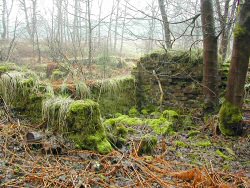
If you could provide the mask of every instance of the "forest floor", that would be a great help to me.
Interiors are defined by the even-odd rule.
[[[163,188],[168,187],[172,188],[191,187],[230,188],[246,188],[250,187],[250,141],[249,132],[246,136],[230,138],[219,135],[216,130],[216,125],[218,120],[211,118],[205,124],[202,120],[197,121],[196,126],[189,129],[181,129],[170,135],[164,137],[158,136],[158,143],[152,154],[145,155],[139,155],[140,144],[144,135],[156,135],[146,126],[141,126],[125,127],[134,129],[134,134],[129,135],[125,145],[121,148],[116,148],[110,153],[106,155],[101,155],[95,152],[75,149],[75,145],[56,133],[46,131],[39,125],[31,125],[28,121],[11,120],[10,122],[6,116],[0,119],[0,187],[26,187],[30,188],[45,187],[74,187],[78,188],[83,187],[109,187],[113,188],[117,187],[144,187]],[[135,63],[129,60],[125,66],[121,69],[116,67],[109,68],[108,77],[128,75]],[[44,137],[35,141],[34,143],[27,138],[28,133],[41,133]],[[93,66],[92,73],[98,78],[102,77],[102,66]],[[58,87],[62,85],[62,81],[55,81],[51,80],[53,87]],[[250,121],[250,111],[244,116]],[[66,81],[70,84],[72,81],[70,76]],[[40,71],[44,74],[44,68]],[[82,72],[88,72],[84,68]],[[34,71],[38,68],[34,66]]]
[[[187,134],[186,131],[181,131],[171,136],[167,136],[167,139],[159,143],[154,154],[150,155],[139,156],[136,138],[131,136],[128,143],[125,147],[118,149],[107,155],[101,155],[95,152],[73,149],[71,143],[52,133],[46,133],[46,139],[35,143],[27,142],[26,134],[31,131],[40,132],[39,128],[24,124],[26,122],[7,122],[6,118],[1,120],[0,129],[0,187],[109,187],[205,187],[223,188],[240,187],[247,188],[250,184],[250,165],[249,161],[250,151],[250,146],[249,137],[231,138],[225,138],[221,136],[212,135],[212,137],[208,137],[209,131],[204,129]],[[140,134],[143,134],[144,129],[140,127]]]

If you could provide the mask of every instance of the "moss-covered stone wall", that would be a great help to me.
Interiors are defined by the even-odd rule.
[[[9,71],[7,69],[3,69],[2,73],[0,76],[0,95],[10,107],[12,111],[16,113],[16,117],[23,117],[30,120],[35,123],[42,122],[42,121],[47,122],[47,129],[65,135],[75,143],[77,147],[84,149],[95,150],[102,154],[108,153],[112,151],[112,148],[107,139],[106,133],[101,121],[101,118],[99,104],[91,100],[74,100],[68,97],[59,96],[55,96],[53,92],[46,85],[33,75],[27,72]]]
[[[135,81],[134,77],[130,76],[120,77],[110,79],[100,80],[96,80],[84,83],[84,81],[77,82],[79,83],[57,85],[53,86],[54,90],[57,94],[64,94],[76,99],[91,99],[99,103],[101,114],[104,116],[108,116],[112,114],[119,113],[127,113],[132,107],[136,106],[136,96]]]
[[[163,106],[167,107],[171,106],[181,108],[179,107],[197,108],[202,107],[203,96],[202,93],[202,80],[203,64],[202,51],[196,51],[191,53],[182,51],[171,51],[167,53],[161,53],[159,52],[150,54],[143,57],[138,61],[137,66],[132,73],[135,77],[136,83],[136,90],[137,104],[140,109],[149,108],[152,106],[160,106],[160,98],[161,94],[158,79],[159,79],[162,89],[164,93],[162,102]],[[222,97],[226,87],[227,74],[229,69],[229,64],[222,64],[220,68],[220,73],[221,81],[219,84],[220,94]]]

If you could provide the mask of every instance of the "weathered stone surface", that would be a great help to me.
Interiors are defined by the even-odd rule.
[[[202,52],[195,52],[190,55],[190,52],[177,51],[173,52],[169,51],[168,54],[164,53],[155,53],[147,55],[141,58],[137,66],[132,73],[135,77],[136,81],[136,90],[137,104],[140,108],[144,108],[151,105],[159,106],[160,94],[159,83],[155,76],[152,74],[155,69],[161,84],[162,89],[164,93],[163,100],[164,98],[163,105],[180,107],[180,106],[185,106],[190,108],[195,107],[193,108],[201,107],[203,99],[202,90],[202,81],[203,63]],[[219,87],[221,91],[225,90],[228,70],[228,64],[221,66],[220,76],[222,81]],[[220,93],[223,95],[223,92]]]

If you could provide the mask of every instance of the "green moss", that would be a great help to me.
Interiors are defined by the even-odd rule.
[[[6,62],[8,63],[1,63],[0,68],[0,73],[3,73],[12,71],[16,70],[20,70],[22,68],[18,67],[15,63]]]
[[[107,136],[106,135],[105,130],[101,122],[99,107],[98,103],[95,102],[91,100],[78,100],[80,101],[76,101],[72,102],[67,113],[67,115],[66,119],[70,134],[70,138],[83,149],[96,150],[101,153],[104,154],[109,152],[113,150],[110,144],[107,140]]]
[[[0,65],[0,73],[4,73],[9,71],[9,67],[7,66],[2,65],[1,67]]]
[[[163,110],[162,117],[163,117],[171,121],[172,121],[176,120],[179,116],[179,115],[176,111],[172,110],[165,110],[164,112]]]
[[[241,38],[247,35],[248,33],[247,28],[244,27],[238,24],[236,24],[234,31],[234,37],[237,38]]]
[[[112,148],[110,144],[107,139],[103,139],[103,140],[97,143],[97,151],[102,154],[106,154],[111,152],[112,150]]]
[[[141,142],[140,147],[138,151],[139,156],[140,155],[143,154],[152,154],[154,151],[157,145],[157,137],[150,135],[145,135],[144,137],[143,135]]]
[[[121,77],[112,79],[108,79],[103,81],[99,80],[96,84],[89,85],[91,93],[91,96],[94,101],[98,101],[102,115],[107,116],[111,114],[120,113],[124,113],[122,114],[128,113],[129,110],[136,105],[135,88],[135,80],[134,78],[130,76],[131,77]]]
[[[188,137],[193,137],[201,133],[199,132],[201,131],[194,130],[192,130],[188,132]]]
[[[109,125],[104,127],[107,129],[107,134],[109,141],[117,147],[119,148],[123,146],[125,144],[126,144],[128,132],[129,132],[128,128],[127,128],[123,125],[115,125],[115,122],[113,122],[109,121]]]
[[[156,134],[161,135],[165,135],[170,132],[172,129],[171,125],[173,124],[166,119],[164,118],[160,118],[158,119],[150,119],[146,120],[146,124],[151,127]]]
[[[66,74],[58,69],[55,69],[52,74],[52,78],[53,80],[57,80],[62,79],[65,75]]]
[[[137,126],[142,125],[144,124],[143,120],[142,120],[139,118],[132,118],[126,115],[122,115],[116,118],[112,118],[105,121],[104,124],[106,126],[114,124],[117,125],[132,126]]]
[[[15,71],[12,71],[7,74],[5,75],[6,74],[1,75],[0,88],[0,93],[8,104],[12,109],[23,117],[30,120],[33,123],[39,123],[42,119],[42,115],[41,117],[42,111],[42,101],[48,96],[46,95],[47,91],[45,90],[40,90],[40,86],[42,85],[36,75],[28,73],[24,73]]]
[[[207,140],[204,140],[202,141],[197,142],[193,145],[200,147],[208,147],[212,146],[212,143],[211,142]]]
[[[140,114],[136,108],[134,107],[130,109],[129,112],[129,116],[132,117],[136,117],[140,115]]]
[[[149,115],[153,118],[160,118],[162,114],[160,112],[156,111],[153,112]]]
[[[219,114],[220,123],[219,126],[220,130],[224,135],[233,136],[238,135],[240,132],[240,123],[242,120],[242,113],[240,108],[234,105],[227,101],[224,101],[224,102],[221,107]]]
[[[143,109],[142,108],[141,113],[146,116],[147,115],[149,114],[149,110],[147,109]]]
[[[123,115],[120,113],[115,113],[114,117],[115,115],[115,117],[119,117]]]
[[[216,154],[225,160],[233,160],[233,158],[224,154],[222,151],[218,150],[216,150]]]
[[[183,116],[185,117],[181,119],[181,123],[183,128],[191,128],[195,126],[192,119],[191,115],[186,115],[188,116]]]
[[[185,143],[181,141],[175,141],[174,143],[176,147],[181,147],[185,148],[188,147],[188,144]]]

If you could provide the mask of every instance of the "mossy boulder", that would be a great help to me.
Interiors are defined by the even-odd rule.
[[[235,136],[240,134],[241,132],[241,122],[243,118],[242,115],[241,109],[238,107],[227,101],[224,101],[224,102],[221,107],[219,114],[219,128],[222,134],[224,135],[231,136]]]
[[[148,119],[146,120],[146,124],[153,129],[154,132],[159,135],[166,135],[166,134],[171,132],[172,128],[172,122],[169,121],[165,118],[162,117],[158,119]]]
[[[99,108],[99,104],[91,100],[79,100],[71,103],[67,115],[66,120],[70,134],[69,136],[79,147],[84,149],[95,150],[101,153],[101,154],[105,154],[111,152],[112,148],[110,144],[107,139],[106,133],[104,127],[101,122],[100,112]]]

